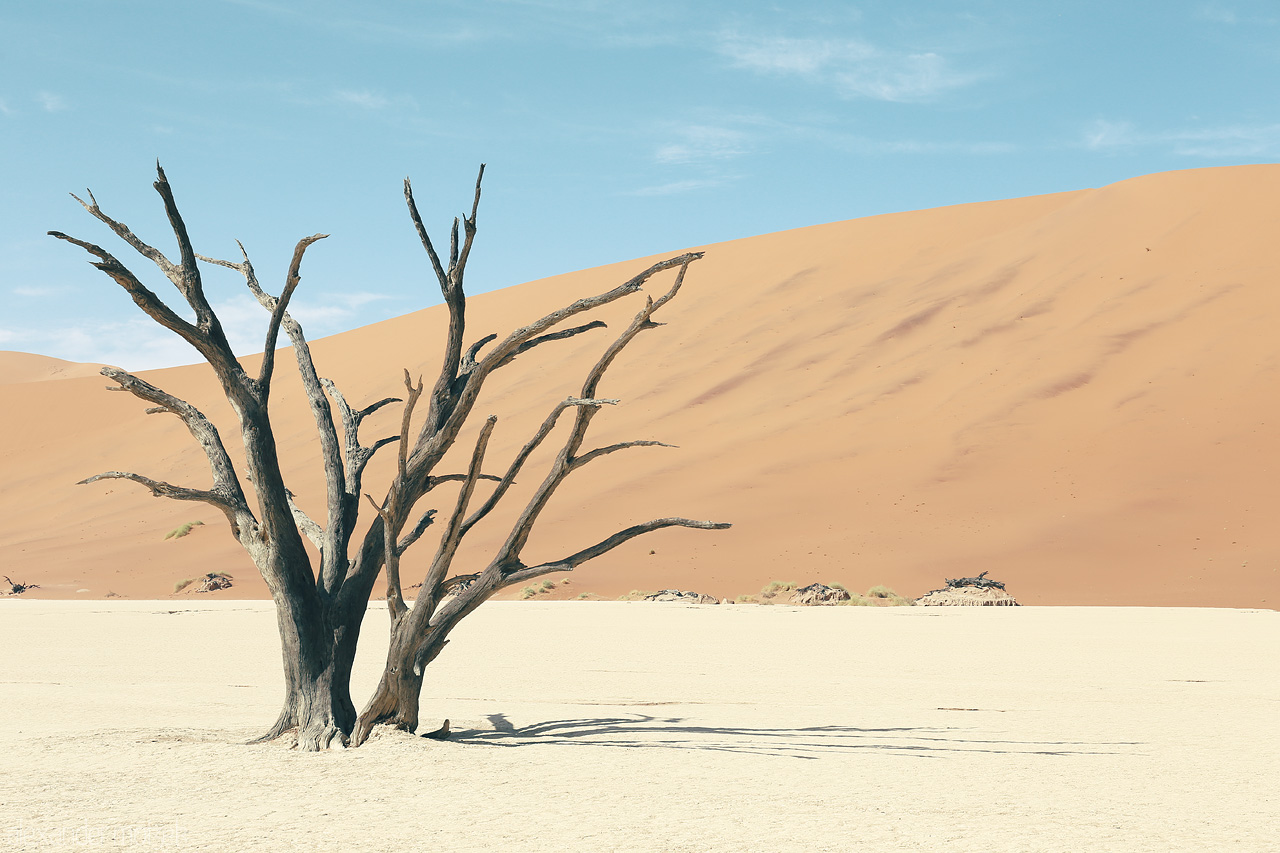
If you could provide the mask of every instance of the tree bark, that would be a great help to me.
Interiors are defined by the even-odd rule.
[[[271,729],[253,742],[265,742],[293,733],[297,747],[307,751],[326,749],[336,740],[345,747],[356,718],[356,712],[350,695],[349,682],[354,656],[354,643],[343,643],[343,635],[348,629],[342,625],[330,626],[316,608],[287,596],[277,596],[275,600],[285,680],[285,695],[281,712]]]

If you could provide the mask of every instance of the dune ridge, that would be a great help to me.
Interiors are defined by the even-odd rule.
[[[1280,165],[1165,172],[1090,190],[901,213],[833,223],[708,246],[657,330],[642,335],[608,375],[601,392],[623,402],[598,417],[589,442],[659,439],[679,448],[632,450],[584,468],[558,493],[530,544],[530,557],[558,557],[637,521],[674,514],[734,522],[729,532],[667,531],[632,543],[574,573],[557,596],[679,587],[723,597],[753,592],[771,580],[840,582],[857,591],[879,583],[916,596],[950,578],[988,571],[1024,604],[1276,606],[1280,541],[1272,521],[1280,510],[1280,395],[1275,394],[1280,363],[1280,248],[1274,239]],[[0,543],[10,575],[49,597],[163,596],[177,581],[209,571],[229,571],[237,584],[221,596],[266,597],[265,588],[216,513],[200,505],[157,501],[131,483],[72,484],[103,469],[131,470],[186,485],[207,483],[207,465],[176,418],[143,416],[139,400],[102,392],[105,379],[89,377],[0,385],[5,411],[28,413],[5,424],[0,450]],[[398,393],[401,367],[432,377],[443,341],[442,305],[314,342],[318,366],[356,403]],[[556,402],[572,392],[610,333],[597,332],[540,348],[494,376],[476,412],[500,415],[488,458],[500,467]],[[476,296],[468,304],[469,339],[507,331],[580,296],[609,289],[658,256],[563,275]],[[315,433],[288,356],[281,358],[272,412],[289,475],[304,507],[322,506],[320,471],[307,452]],[[206,367],[146,371],[146,379],[202,407],[234,444],[230,416]],[[503,534],[511,514],[496,513],[459,557],[475,563]],[[639,306],[625,299],[602,316],[616,330]],[[365,437],[395,432],[394,410],[367,422]],[[406,557],[406,576],[420,572],[431,550],[426,541]],[[184,538],[164,541],[164,533],[195,518],[207,523]],[[536,456],[521,486],[530,489],[540,477]],[[366,486],[378,496],[386,474],[374,472]],[[453,493],[442,491],[432,505],[451,507]],[[458,443],[468,452],[477,424]],[[0,352],[0,373],[14,356]]]

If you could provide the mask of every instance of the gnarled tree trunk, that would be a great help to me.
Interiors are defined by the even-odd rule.
[[[268,741],[295,731],[298,747],[310,751],[328,748],[335,739],[346,746],[357,716],[350,694],[349,682],[354,658],[354,647],[344,648],[336,634],[344,629],[340,626],[330,627],[325,619],[305,606],[300,608],[287,598],[275,600],[285,679],[285,695],[282,709],[276,723],[257,741]]]

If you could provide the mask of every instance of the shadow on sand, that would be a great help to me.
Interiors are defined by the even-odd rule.
[[[1130,742],[1039,741],[992,739],[958,727],[918,727],[866,728],[832,725],[795,728],[719,727],[687,724],[683,719],[641,715],[545,721],[517,727],[501,713],[488,715],[492,729],[454,729],[447,742],[508,747],[548,745],[570,745],[645,748],[694,749],[806,759],[856,751],[875,751],[930,759],[956,753],[984,753],[1064,756],[1132,753],[1141,744]]]

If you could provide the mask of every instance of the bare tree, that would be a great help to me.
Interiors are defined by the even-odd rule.
[[[548,500],[570,473],[605,454],[660,442],[632,441],[582,451],[587,428],[602,406],[618,402],[597,397],[599,381],[621,350],[642,331],[659,326],[651,316],[678,293],[688,268],[702,253],[688,253],[657,263],[610,291],[578,300],[510,333],[501,343],[492,333],[464,348],[465,314],[464,272],[473,245],[484,167],[479,169],[470,216],[453,222],[447,259],[441,260],[423,225],[407,178],[404,188],[410,215],[440,286],[450,317],[442,366],[428,397],[426,416],[414,434],[413,420],[425,386],[405,372],[406,398],[384,398],[355,410],[333,382],[318,375],[303,329],[288,311],[307,248],[328,235],[317,234],[298,241],[279,297],[264,292],[242,244],[240,261],[218,260],[195,253],[162,168],[156,183],[179,248],[176,263],[102,211],[91,192],[79,204],[164,273],[194,311],[195,323],[178,315],[107,250],[56,231],[49,234],[81,247],[98,259],[91,263],[120,284],[147,315],[191,344],[213,369],[236,416],[245,452],[245,478],[255,498],[253,507],[215,425],[194,406],[125,371],[108,366],[101,373],[150,405],[146,412],[178,415],[207,455],[213,486],[203,489],[174,485],[129,472],[108,471],[84,480],[127,479],[145,486],[156,496],[207,503],[221,510],[273,594],[281,638],[286,691],[280,717],[259,740],[270,740],[294,731],[303,750],[325,749],[335,738],[359,746],[378,722],[415,731],[423,673],[458,622],[497,591],[547,573],[569,571],[639,535],[670,526],[723,530],[727,524],[671,517],[633,526],[564,557],[527,565],[521,552]],[[600,320],[559,328],[568,321],[639,290],[654,275],[675,269],[675,282],[660,299],[648,299],[633,321],[606,349],[586,377],[580,394],[558,403],[501,476],[481,474],[495,416],[484,421],[466,473],[438,474],[438,467],[471,416],[483,383],[492,373],[535,347],[605,326]],[[309,517],[296,503],[283,478],[268,409],[279,331],[289,336],[317,429],[327,495],[324,523]],[[453,573],[452,565],[463,537],[504,498],[529,457],[569,409],[574,423],[548,473],[487,565],[470,573]],[[269,316],[262,361],[255,377],[241,367],[204,292],[199,262],[235,269]],[[357,716],[348,683],[362,622],[373,587],[385,566],[392,643],[381,682],[364,711]],[[437,509],[417,510],[423,498],[444,482],[460,482],[460,489],[413,607],[405,601],[399,559],[432,525]],[[355,541],[365,468],[378,450],[394,442],[400,446],[393,480],[381,502],[365,496],[377,513],[362,539]],[[396,401],[404,403],[400,433],[362,445],[358,429],[368,415]],[[497,482],[481,504],[470,509],[477,488],[484,479]],[[319,552],[319,567],[314,567],[303,537]]]

